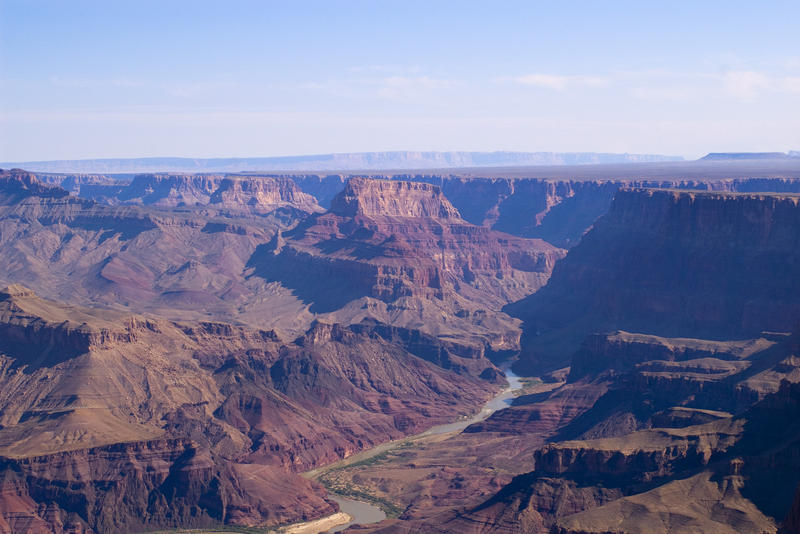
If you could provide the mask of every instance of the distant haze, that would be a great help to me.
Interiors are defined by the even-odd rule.
[[[466,167],[499,167],[553,165],[575,165],[682,161],[683,157],[648,154],[622,154],[585,152],[575,153],[531,152],[472,152],[394,151],[383,152],[346,153],[279,157],[231,158],[180,158],[176,157],[97,159],[14,162],[1,162],[0,168],[20,168],[37,172],[118,173],[153,172],[232,172],[255,171],[336,171],[410,169],[436,169]]]

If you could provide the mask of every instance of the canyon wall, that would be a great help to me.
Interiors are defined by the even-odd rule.
[[[487,226],[493,229],[523,237],[540,238],[560,247],[568,248],[576,245],[597,218],[607,212],[617,191],[624,188],[671,188],[687,190],[745,192],[800,192],[800,169],[786,177],[762,178],[756,173],[753,177],[731,178],[722,177],[668,178],[647,178],[646,170],[638,177],[582,179],[576,178],[517,178],[424,174],[369,175],[375,178],[428,183],[439,186],[442,192],[459,211],[463,218],[473,224]],[[348,179],[349,175],[291,175],[302,190],[316,197],[322,206],[326,207]],[[607,170],[598,174],[612,172]]]
[[[595,220],[607,211],[616,192],[623,188],[671,188],[689,190],[743,192],[773,192],[800,193],[800,163],[777,172],[768,168],[728,167],[729,162],[718,162],[705,173],[698,169],[638,168],[633,172],[626,166],[592,167],[593,173],[587,173],[573,167],[555,168],[543,167],[531,177],[512,177],[515,173],[499,168],[495,174],[484,173],[419,174],[407,173],[322,174],[141,174],[132,177],[120,175],[118,182],[104,175],[47,175],[48,183],[58,184],[82,196],[112,203],[138,203],[164,206],[205,204],[224,179],[234,179],[246,184],[246,188],[257,188],[257,182],[291,180],[305,193],[314,197],[326,209],[353,176],[437,185],[467,222],[523,237],[543,239],[559,247],[569,248],[576,245]],[[308,206],[307,198],[300,202]]]
[[[549,365],[564,366],[587,333],[620,330],[678,337],[725,339],[756,337],[763,331],[791,331],[800,319],[800,248],[800,197],[786,194],[681,192],[670,190],[636,189],[619,191],[608,213],[597,221],[581,242],[555,268],[547,287],[506,309],[526,322],[521,366]]]

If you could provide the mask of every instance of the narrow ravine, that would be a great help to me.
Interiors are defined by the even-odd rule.
[[[338,462],[304,473],[305,478],[317,479],[328,472],[340,469],[370,459],[419,439],[437,435],[460,432],[470,425],[482,421],[498,410],[509,407],[517,391],[523,387],[520,378],[507,367],[504,371],[509,386],[487,402],[481,410],[470,418],[450,423],[435,426],[422,433],[383,444],[365,451],[360,452]],[[386,513],[379,507],[367,502],[331,492],[329,498],[339,504],[341,511],[352,517],[351,521],[328,530],[328,532],[339,532],[354,524],[367,524],[376,523],[386,518]]]

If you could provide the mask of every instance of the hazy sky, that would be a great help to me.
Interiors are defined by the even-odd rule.
[[[0,160],[60,159],[157,156],[263,156],[389,150],[601,151],[673,154],[694,157],[709,151],[800,150],[800,1],[779,2],[648,2],[548,2],[343,1],[114,1],[0,1]]]

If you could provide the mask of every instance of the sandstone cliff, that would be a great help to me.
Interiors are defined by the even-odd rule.
[[[208,207],[230,211],[265,215],[280,209],[291,209],[306,213],[321,211],[314,198],[300,190],[291,179],[272,176],[231,176],[211,174],[138,174],[129,183],[123,186],[104,184],[79,191],[80,196],[95,197],[106,203],[153,206],[164,208],[187,207]]]
[[[343,217],[369,216],[390,217],[422,217],[449,220],[461,220],[460,214],[445,197],[440,189],[421,183],[353,178],[348,183],[344,191],[333,199],[331,205],[331,212]]]
[[[23,170],[19,169],[4,170],[0,168],[0,197],[5,202],[13,202],[29,196],[36,196],[44,198],[61,198],[67,196],[68,192],[58,187],[45,185],[38,181],[34,175]]]

